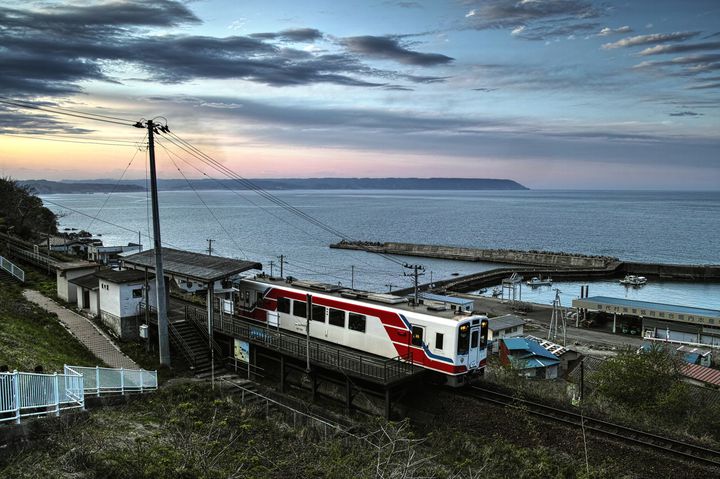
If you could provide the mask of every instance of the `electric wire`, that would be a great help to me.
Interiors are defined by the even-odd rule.
[[[168,132],[165,136],[170,135],[183,145],[181,145],[171,140],[171,142],[198,159],[224,174],[230,178],[251,189],[268,200],[294,214],[315,225],[333,235],[345,240],[351,239],[347,235],[315,218],[263,189],[251,181],[244,178],[223,165],[191,144],[172,132]],[[374,253],[394,263],[404,266],[404,262],[391,257],[387,255],[370,250],[365,250]],[[186,144],[187,148],[181,146]],[[192,150],[188,152],[188,148]]]
[[[136,123],[131,120],[120,119],[103,115],[91,114],[70,110],[63,107],[52,107],[42,106],[30,103],[22,103],[16,100],[5,100],[4,97],[0,97],[0,103],[13,106],[20,108],[32,109],[40,111],[96,121],[126,126],[132,126]]]
[[[111,146],[131,146],[135,143],[122,141],[104,140],[94,140],[90,138],[87,140],[80,139],[76,140],[65,139],[65,137],[57,138],[49,137],[51,138],[45,137],[49,135],[38,136],[24,135],[9,133],[3,133],[3,136],[7,136],[20,138],[34,140],[48,141],[65,143],[98,145]]]
[[[130,167],[136,158],[137,154],[140,150],[142,145],[147,137],[147,133],[140,142],[135,144],[136,148],[134,153],[131,159],[123,171],[119,179],[117,180],[112,189],[105,199],[95,216],[90,220],[90,222],[86,228],[87,231],[89,231],[92,225],[101,213],[112,195],[116,190]]]
[[[243,256],[243,257],[247,259],[247,255],[220,221],[212,210],[207,204],[183,172],[175,161],[169,154],[166,148],[162,145],[161,145],[165,152],[167,157],[172,163],[194,193],[198,199],[208,211],[231,241],[234,245],[240,252]]]

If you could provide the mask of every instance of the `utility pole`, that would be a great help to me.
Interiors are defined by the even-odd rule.
[[[355,290],[354,289],[354,265],[351,265],[351,289]]]
[[[414,286],[414,303],[416,306],[419,302],[419,291],[418,287],[419,283],[419,277],[424,275],[425,268],[421,265],[416,264],[412,265],[407,263],[402,266],[407,269],[411,269],[414,271],[411,273],[404,273],[404,276],[413,276]]]
[[[151,181],[151,190],[153,225],[156,288],[157,296],[158,337],[160,360],[160,364],[169,367],[171,363],[169,344],[166,295],[162,257],[162,247],[160,231],[160,225],[156,167],[154,145],[154,134],[158,128],[167,130],[167,127],[155,125],[152,120],[147,120],[146,125],[148,131],[149,151],[149,162]],[[143,129],[142,122],[138,122],[135,126]]]
[[[281,279],[284,278],[284,255],[281,254],[279,257],[280,263],[280,277]]]
[[[271,279],[273,277],[273,273],[274,261],[271,260],[269,263],[270,269],[270,275]]]
[[[138,231],[138,246],[139,252],[143,252],[142,239],[141,231]]]
[[[211,256],[213,251],[212,246],[213,241],[216,241],[213,239],[208,239],[205,241],[207,241],[209,245],[208,248],[208,255]]]

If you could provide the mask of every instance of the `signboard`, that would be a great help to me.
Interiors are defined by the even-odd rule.
[[[222,302],[222,309],[223,313],[230,314],[234,314],[234,304],[233,300],[223,299]]]
[[[274,327],[278,328],[279,326],[279,313],[275,311],[269,311],[267,314],[267,320],[270,327]]]
[[[250,344],[247,342],[236,338],[234,341],[234,356],[237,360],[242,362],[249,363],[250,359]]]

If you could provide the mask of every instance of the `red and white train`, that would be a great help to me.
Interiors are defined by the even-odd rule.
[[[467,382],[472,375],[481,374],[485,367],[488,321],[486,316],[473,315],[459,309],[444,309],[436,304],[411,305],[406,298],[385,294],[362,292],[322,283],[279,280],[260,276],[254,279],[242,279],[235,284],[239,291],[237,314],[261,321],[267,321],[281,329],[306,334],[308,299],[310,294],[312,307],[309,334],[313,338],[387,358],[411,358],[414,363],[437,373],[448,385],[459,386]]]

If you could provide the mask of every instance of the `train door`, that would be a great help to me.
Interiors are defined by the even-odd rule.
[[[480,338],[480,324],[473,324],[470,329],[470,345],[468,359],[468,365],[470,369],[474,369],[478,367],[480,362],[481,357]]]

